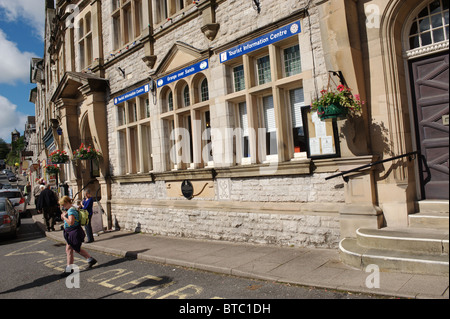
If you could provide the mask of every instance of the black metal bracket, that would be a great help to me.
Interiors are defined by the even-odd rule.
[[[333,75],[338,77],[340,82],[342,85],[346,85],[346,83],[343,75],[341,71],[334,71],[331,70],[327,72],[334,74]]]
[[[260,0],[252,0],[254,9],[256,10],[258,14],[261,12],[261,7]]]

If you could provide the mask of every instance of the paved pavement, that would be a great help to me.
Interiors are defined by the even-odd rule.
[[[295,248],[233,243],[216,241],[167,237],[123,231],[111,231],[102,233],[91,243],[82,245],[86,249],[135,258],[142,260],[174,265],[250,278],[322,288],[353,292],[359,292],[393,297],[431,299],[449,299],[449,277],[386,272],[379,272],[379,286],[376,281],[375,273],[370,270],[366,271],[352,268],[340,262],[338,249],[317,249]],[[64,242],[62,231],[46,232],[46,236],[57,241]],[[45,230],[42,214],[33,214],[33,218],[41,228]]]

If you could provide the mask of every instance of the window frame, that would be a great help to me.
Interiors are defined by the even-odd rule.
[[[213,167],[214,163],[213,158],[203,159],[203,153],[204,147],[209,143],[210,139],[203,140],[206,122],[205,114],[210,111],[210,99],[202,101],[201,94],[201,85],[205,80],[209,83],[207,75],[201,71],[197,73],[164,86],[159,93],[161,114],[160,118],[163,122],[164,147],[166,148],[166,157],[165,164],[166,170],[180,170]],[[168,98],[171,93],[174,97],[173,111],[168,109]],[[186,105],[184,99],[184,93],[186,89],[189,91],[190,99],[190,105]],[[175,153],[182,149],[182,154]],[[210,92],[208,83],[208,98]]]
[[[89,11],[84,14],[78,21],[77,26],[78,24],[77,40],[78,62],[78,66],[80,71],[84,70],[88,68],[92,65],[94,61],[93,54],[93,44],[93,22],[91,12]]]
[[[118,167],[121,175],[143,174],[148,173],[153,171],[153,156],[152,151],[151,128],[152,127],[151,120],[152,118],[149,112],[147,112],[147,104],[150,100],[149,94],[143,94],[116,105],[116,122],[117,146],[118,154],[122,154],[122,156],[118,156],[119,160]],[[121,118],[120,112],[125,115],[124,122],[120,122]]]
[[[142,32],[144,28],[144,7],[143,0],[119,0],[112,0],[111,9],[111,35],[112,51],[120,50],[122,48],[130,44],[142,35]],[[119,3],[118,7],[114,7],[114,3]]]
[[[295,134],[292,122],[292,114],[290,96],[290,90],[304,87],[304,80],[311,80],[312,76],[308,69],[303,65],[302,42],[304,46],[307,39],[303,33],[275,43],[270,44],[262,48],[223,63],[227,77],[227,93],[224,98],[230,109],[230,115],[233,119],[231,123],[237,128],[239,127],[239,116],[238,103],[246,101],[248,121],[250,132],[248,149],[251,157],[244,161],[237,155],[233,165],[260,164],[275,162],[286,162],[304,159],[308,157],[307,146],[302,149],[298,138]],[[271,152],[268,151],[270,138],[267,133],[264,137],[258,129],[266,129],[264,109],[264,100],[268,95],[273,95],[275,119],[275,133],[270,133],[273,143],[276,139],[277,145],[273,144]],[[292,75],[286,72],[285,66],[286,60],[284,50],[297,46],[298,57],[293,60],[300,65]],[[234,83],[234,68],[243,64],[245,82],[246,88],[241,91],[236,91]],[[265,80],[260,82],[261,69],[257,60],[266,57]],[[234,139],[226,142],[234,144],[226,147],[233,150],[235,154],[240,154],[238,148],[242,146]],[[302,103],[309,103],[309,92],[304,91]],[[303,126],[303,135],[299,137],[306,140],[307,134]],[[300,146],[300,152],[296,152],[296,146]]]

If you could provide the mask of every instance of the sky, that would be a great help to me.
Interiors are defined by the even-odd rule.
[[[28,116],[35,116],[34,104],[29,101],[29,91],[37,85],[30,83],[30,62],[32,57],[42,58],[44,53],[44,41],[43,43],[45,16],[45,0],[0,0],[0,137],[9,144],[11,141],[11,133],[15,128],[23,135],[25,124]]]

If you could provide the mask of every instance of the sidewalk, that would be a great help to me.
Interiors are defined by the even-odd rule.
[[[431,299],[449,299],[449,276],[438,276],[380,272],[380,288],[367,288],[366,281],[373,284],[372,277],[368,278],[373,272],[367,272],[349,267],[340,262],[338,250],[296,248],[243,244],[214,241],[167,237],[123,231],[113,231],[100,234],[93,243],[82,245],[85,249],[97,251],[149,261],[187,267],[231,275],[264,280],[352,292],[358,292],[393,297]],[[60,242],[65,242],[62,231],[58,230],[53,232],[46,232],[47,237]],[[45,231],[42,214],[33,214],[33,220]]]

